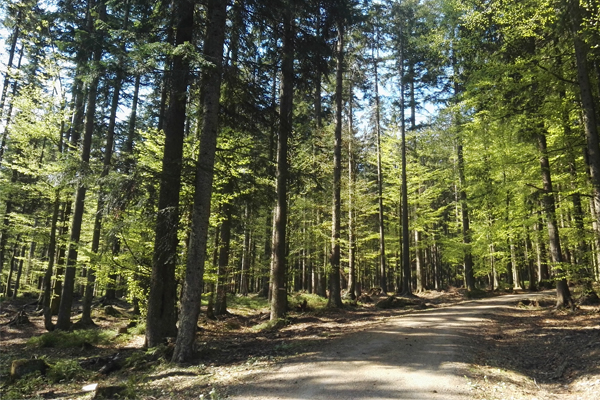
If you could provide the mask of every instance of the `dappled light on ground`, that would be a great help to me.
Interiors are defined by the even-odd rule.
[[[227,388],[232,399],[439,399],[508,398],[516,393],[518,398],[530,399],[525,383],[532,382],[537,386],[541,379],[527,375],[531,370],[517,368],[512,364],[486,358],[485,344],[482,332],[494,325],[494,317],[503,311],[515,312],[515,303],[524,298],[542,298],[550,293],[536,293],[524,295],[509,295],[467,302],[450,307],[425,310],[389,319],[384,324],[362,332],[358,332],[330,341],[327,345],[308,355],[290,358],[271,370],[257,373],[249,372],[238,383],[232,382]],[[504,377],[491,382],[481,371],[490,371],[490,365],[495,363],[498,370],[505,371]],[[518,338],[512,337],[515,346],[511,349],[513,357],[520,357]],[[537,391],[553,399],[555,387],[548,387]],[[523,340],[536,340],[532,337]]]

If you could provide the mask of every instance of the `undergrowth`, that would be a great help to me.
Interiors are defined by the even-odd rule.
[[[292,310],[297,309],[306,299],[307,309],[309,311],[317,311],[326,308],[327,304],[327,298],[322,297],[315,294],[312,294],[299,292],[292,295],[288,296],[288,307]]]
[[[51,382],[56,383],[64,381],[81,380],[86,378],[92,375],[91,371],[86,370],[80,366],[79,362],[71,359],[72,360],[61,360],[56,362],[55,364],[51,365],[46,375],[48,380]]]
[[[30,338],[27,342],[27,347],[40,348],[46,348],[50,347],[59,348],[81,347],[85,345],[90,345],[105,344],[115,337],[115,332],[110,330],[89,329],[87,330],[77,330],[72,332],[58,331],[54,331]]]

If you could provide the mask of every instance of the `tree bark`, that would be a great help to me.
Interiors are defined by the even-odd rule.
[[[250,251],[251,230],[250,211],[250,206],[247,201],[245,205],[244,220],[244,238],[242,254],[242,258],[240,278],[240,294],[243,296],[248,296],[249,289],[248,286],[248,277],[250,270],[250,258],[251,260]]]
[[[547,147],[545,134],[541,132],[537,134],[538,147],[540,154],[540,162],[543,185],[544,190],[542,200],[547,220],[547,226],[549,238],[549,248],[552,262],[556,271],[559,276],[556,281],[557,289],[557,300],[556,307],[572,306],[572,301],[566,278],[560,275],[564,273],[561,265],[563,261],[557,221],[556,218],[556,210],[551,177],[550,166],[547,154]]]
[[[214,311],[214,315],[223,315],[227,313],[227,294],[229,261],[231,237],[231,233],[233,206],[227,200],[222,207],[223,220],[220,231],[221,238],[220,239],[217,277],[217,284]],[[230,180],[225,186],[223,194],[225,198],[230,198],[233,194],[233,182]]]
[[[270,320],[276,320],[283,317],[286,313],[287,308],[286,269],[286,235],[287,213],[288,144],[288,139],[292,134],[293,89],[294,83],[294,21],[293,2],[283,2],[286,6],[283,12],[283,32],[281,96],[280,103],[280,116],[279,137],[277,151],[276,206],[274,216],[274,225],[272,251],[271,286],[271,307]]]
[[[375,116],[377,164],[377,181],[378,211],[379,233],[379,284],[383,292],[387,293],[387,280],[385,246],[385,226],[383,206],[383,175],[381,163],[381,136],[380,113],[380,102],[378,86],[378,72],[379,48],[377,48],[373,56],[374,68],[375,100]],[[378,32],[376,32],[376,44],[378,47]]]
[[[214,170],[214,164],[218,132],[219,118],[219,105],[223,47],[224,43],[227,3],[217,0],[210,0],[207,9],[207,29],[204,44],[204,55],[213,64],[205,70],[201,82],[203,93],[203,119],[199,153],[196,169],[196,183],[188,255],[186,263],[186,272],[181,304],[181,314],[179,320],[179,330],[172,360],[180,363],[189,360],[192,356],[200,306],[209,222]],[[193,12],[193,5],[189,12]]]
[[[22,272],[26,250],[26,245],[23,245],[19,256],[17,273],[14,286],[12,293],[12,300],[16,299],[19,290],[22,273]]]
[[[8,87],[9,86],[10,78],[16,47],[20,32],[20,22],[22,11],[19,9],[11,37],[11,43],[8,55],[7,68],[3,81],[2,92],[0,96],[0,118],[4,117],[4,109]],[[8,130],[5,129],[0,140],[0,165],[2,164],[6,143]]]
[[[583,122],[586,138],[589,170],[593,191],[594,206],[598,222],[600,222],[600,142],[598,134],[598,123],[596,114],[591,82],[588,69],[586,44],[581,37],[579,31],[582,22],[580,4],[578,0],[569,0],[569,11],[571,19],[571,27],[576,58],[577,72],[577,77],[579,85],[583,112]],[[600,231],[595,233],[600,236]]]
[[[400,102],[401,136],[401,192],[401,214],[402,236],[402,293],[405,295],[412,295],[411,279],[410,248],[408,204],[407,185],[406,156],[406,133],[405,110],[404,70],[403,47],[401,47],[399,65],[400,63]]]
[[[355,168],[353,144],[354,137],[353,114],[353,90],[351,81],[349,97],[348,126],[349,137],[348,140],[348,266],[349,270],[348,291],[350,297],[353,301],[361,294],[357,292],[356,276],[356,245],[355,234],[354,211],[353,201],[355,184]]]
[[[72,221],[69,247],[61,297],[58,314],[56,328],[62,330],[69,330],[71,323],[71,314],[78,250],[84,211],[87,186],[83,179],[77,188],[73,205],[73,217]],[[96,37],[97,42],[94,49],[93,60],[96,72],[90,84],[87,103],[85,129],[81,149],[81,161],[82,169],[81,173],[85,176],[88,172],[94,126],[94,119],[96,107],[98,82],[100,78],[99,69],[102,55],[101,34]],[[95,6],[101,20],[105,20],[106,16],[105,4],[100,0],[96,4],[93,0],[89,0],[88,29],[92,32],[93,20],[91,9]]]
[[[189,74],[189,59],[182,54],[177,54],[173,58],[169,84],[169,102],[164,129],[165,139],[159,196],[151,280],[147,314],[145,343],[147,347],[154,347],[164,342],[166,337],[176,337],[176,293],[175,268],[177,260],[179,217],[179,205],[182,163],[186,113],[187,93]],[[192,42],[194,25],[194,3],[190,0],[175,0],[173,14],[176,23],[176,47]]]
[[[48,247],[48,265],[44,275],[43,281],[41,298],[39,303],[43,311],[44,321],[44,325],[47,330],[50,331],[54,330],[54,325],[52,322],[51,316],[52,316],[50,307],[51,295],[51,280],[53,272],[56,252],[56,234],[60,205],[60,191],[58,188],[55,193],[55,197],[51,221],[49,242]]]
[[[341,172],[342,168],[341,157],[342,143],[343,79],[344,45],[344,29],[343,22],[338,22],[336,58],[336,88],[335,93],[336,115],[336,122],[334,134],[333,181],[332,231],[332,246],[330,256],[331,273],[330,274],[330,291],[328,301],[328,306],[333,307],[342,307],[340,280],[340,241],[341,219]]]

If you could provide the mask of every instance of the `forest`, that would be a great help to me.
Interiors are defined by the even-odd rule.
[[[286,319],[294,293],[308,293],[327,299],[328,308],[343,308],[372,292],[405,296],[460,287],[468,292],[554,289],[556,308],[575,307],[574,287],[596,301],[600,272],[600,4],[595,0],[361,0],[121,0],[8,0],[1,3],[0,186],[0,289],[3,301],[27,297],[36,303],[48,332],[94,327],[94,308],[118,300],[127,301],[144,324],[144,347],[152,348],[173,340],[173,362],[183,363],[193,359],[201,309],[211,316],[227,315],[229,302],[244,296],[268,298],[271,323]]]

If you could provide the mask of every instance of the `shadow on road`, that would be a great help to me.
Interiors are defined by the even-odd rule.
[[[312,348],[310,353],[287,359],[272,371],[249,373],[242,383],[227,387],[233,398],[240,399],[434,399],[468,399],[470,388],[465,377],[481,365],[515,372],[537,382],[550,382],[562,379],[575,379],[582,374],[598,372],[598,352],[600,345],[600,329],[565,329],[553,326],[543,326],[544,315],[553,311],[548,309],[535,313],[515,306],[522,299],[540,299],[549,293],[507,295],[466,302],[449,307],[425,310],[395,318],[384,324],[362,332],[352,333]],[[569,361],[587,359],[592,369],[569,368]],[[564,344],[575,337],[579,339],[570,346]],[[510,332],[502,327],[511,325]]]

